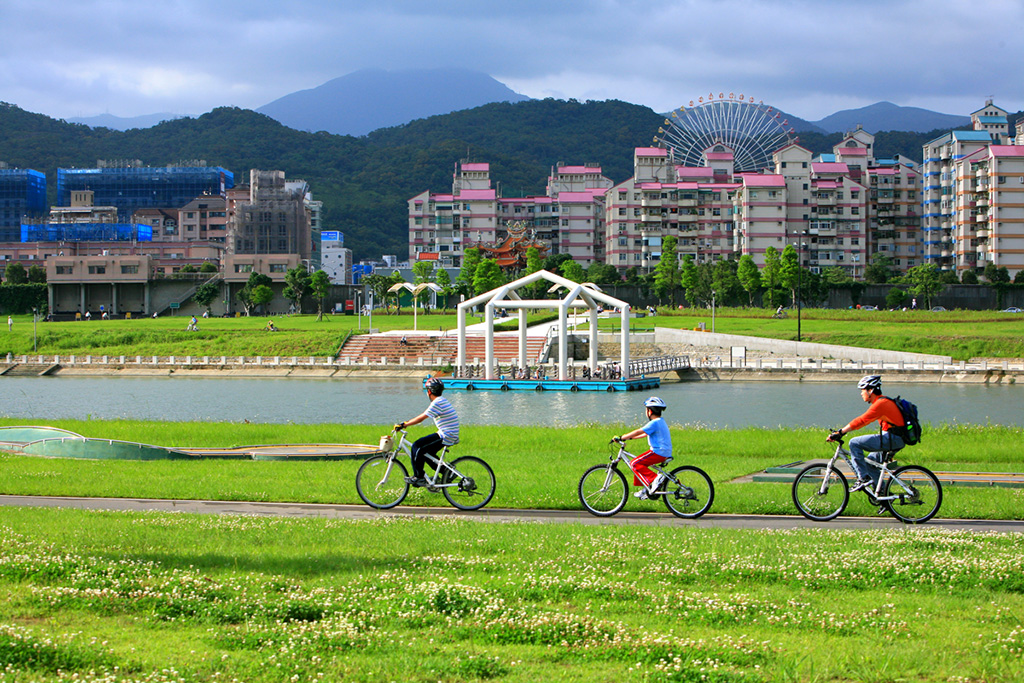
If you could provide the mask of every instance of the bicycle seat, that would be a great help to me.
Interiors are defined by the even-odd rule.
[[[900,449],[890,450],[881,451],[871,454],[879,457],[871,458],[866,459],[871,460],[875,462],[884,463],[888,463],[893,461],[895,455]]]

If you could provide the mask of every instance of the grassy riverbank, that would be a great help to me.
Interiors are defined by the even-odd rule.
[[[0,493],[9,494],[233,500],[361,504],[353,485],[359,462],[261,462],[214,460],[199,462],[163,461],[147,462],[44,459],[0,454]],[[497,492],[489,507],[580,509],[575,486],[586,467],[608,460],[608,436],[626,431],[627,425],[594,425],[567,428],[480,426],[465,428],[456,454],[476,454],[487,460],[497,474]],[[770,429],[708,430],[672,426],[678,464],[695,464],[710,473],[717,490],[712,512],[746,514],[796,514],[787,484],[746,483],[735,480],[772,466],[830,456],[821,429]],[[329,424],[301,425],[60,420],[47,423],[92,437],[183,447],[222,447],[261,444],[316,443],[377,443],[386,426]],[[923,444],[905,450],[904,461],[939,471],[1022,471],[1021,428],[943,426],[928,429]],[[1024,514],[1024,489],[945,487],[940,518],[1020,519]],[[446,505],[441,495],[415,489],[407,500],[406,505]],[[853,496],[847,515],[873,515],[875,511],[862,496]],[[661,504],[630,499],[627,510],[665,511]],[[25,420],[6,419],[0,425],[26,424]],[[413,436],[427,432],[414,427]]]
[[[363,522],[69,511],[0,508],[0,681],[315,681],[508,682],[827,681],[1006,682],[1024,679],[1024,535],[956,533],[927,529],[856,532],[822,528],[788,532],[477,523],[451,517],[443,520],[379,519]]]
[[[179,316],[153,319],[36,323],[34,337],[31,316],[16,316],[12,332],[0,331],[0,356],[39,353],[48,355],[167,356],[335,356],[347,335],[368,327],[369,319],[350,316],[329,316],[319,322],[311,315],[272,317],[280,332],[266,332],[267,317],[201,319],[198,332],[187,331],[188,318]],[[923,353],[950,355],[955,359],[1024,357],[1024,316],[989,311],[907,312],[805,309],[801,316],[801,337],[806,341]],[[785,320],[772,320],[769,311],[743,308],[716,309],[716,332],[795,340],[797,323],[795,313]],[[638,331],[651,330],[654,326],[693,330],[701,321],[711,330],[711,310],[665,310],[659,316],[633,319],[631,328]],[[454,330],[458,326],[455,314],[418,314],[415,323],[420,330]],[[411,330],[415,322],[408,309],[400,315],[373,315],[373,328],[383,330]],[[619,329],[618,318],[601,319],[601,329]]]

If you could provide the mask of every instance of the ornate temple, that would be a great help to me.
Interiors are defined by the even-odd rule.
[[[526,266],[527,256],[526,251],[532,247],[537,249],[541,258],[545,258],[549,247],[546,243],[537,239],[534,230],[521,221],[508,221],[506,225],[507,235],[504,240],[492,247],[480,245],[481,256],[494,259],[503,270],[517,271],[522,269]]]

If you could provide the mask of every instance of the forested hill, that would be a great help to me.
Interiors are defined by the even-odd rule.
[[[498,103],[416,121],[402,126],[378,130],[365,137],[299,132],[254,111],[222,107],[195,119],[176,119],[152,127],[121,132],[59,121],[0,103],[0,159],[13,167],[32,168],[47,173],[51,204],[55,199],[57,167],[94,167],[98,159],[138,159],[151,166],[173,165],[197,159],[232,170],[238,183],[246,183],[251,168],[284,170],[288,177],[309,181],[314,197],[324,202],[323,228],[342,230],[357,259],[375,257],[383,253],[407,255],[407,199],[423,190],[444,191],[450,189],[454,164],[462,159],[491,163],[492,179],[501,183],[503,197],[543,193],[549,170],[560,162],[575,165],[596,162],[612,180],[619,183],[632,175],[632,149],[649,145],[663,118],[648,108],[616,101],[581,102],[548,99],[514,103]],[[875,153],[884,157],[899,152],[918,160],[922,144],[944,132],[923,133],[879,133]],[[828,151],[842,136],[803,134],[800,143],[817,153]]]

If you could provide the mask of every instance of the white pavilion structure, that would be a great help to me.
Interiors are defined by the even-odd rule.
[[[520,367],[528,367],[527,348],[527,311],[531,309],[554,309],[558,311],[558,380],[568,380],[568,332],[569,310],[583,308],[589,311],[589,354],[588,363],[591,373],[596,373],[598,362],[598,304],[618,310],[621,318],[621,339],[620,356],[621,380],[629,380],[629,327],[630,307],[628,303],[607,295],[590,283],[579,284],[545,270],[540,270],[495,289],[462,302],[458,307],[458,335],[457,364],[459,368],[466,366],[466,314],[476,306],[483,305],[485,313],[485,379],[495,380],[494,343],[494,311],[500,308],[518,310],[519,362]],[[552,283],[552,289],[566,292],[560,299],[522,299],[516,291],[543,280]]]

